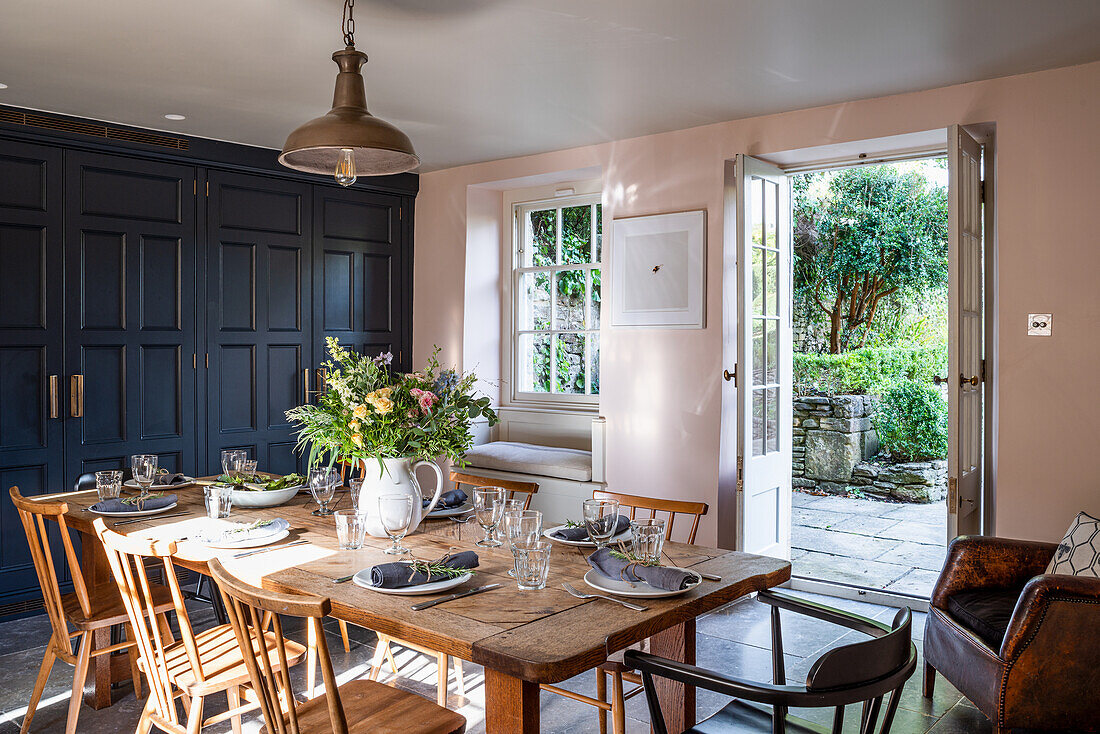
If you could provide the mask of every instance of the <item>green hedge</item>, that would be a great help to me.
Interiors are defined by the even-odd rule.
[[[839,354],[814,354],[794,353],[793,358],[795,389],[800,392],[814,391],[832,395],[841,394],[882,394],[897,382],[907,379],[926,385],[931,385],[933,376],[945,374],[947,360],[946,347],[909,347],[863,348]]]
[[[948,406],[942,395],[936,390],[926,385],[911,381],[901,381],[885,392],[880,401],[873,422],[882,447],[892,456],[905,461],[919,461],[945,458],[948,448]]]

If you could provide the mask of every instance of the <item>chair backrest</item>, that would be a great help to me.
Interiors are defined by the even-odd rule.
[[[156,614],[157,602],[148,575],[149,567],[163,569],[163,577],[170,591],[186,656],[196,683],[206,680],[172,557],[176,550],[175,541],[132,538],[109,530],[102,518],[94,520],[93,526],[104,547],[105,553],[135,635],[137,648],[144,663],[156,712],[160,717],[177,726],[181,726],[174,701],[175,695],[165,660],[165,650],[176,642],[165,618]]]
[[[68,628],[62,604],[57,570],[46,522],[48,518],[58,523],[60,540],[70,572],[76,597],[85,616],[90,615],[90,599],[65,518],[69,506],[63,502],[37,501],[23,497],[14,485],[9,492],[25,531],[35,570],[43,596],[44,604],[52,627],[55,649],[63,653],[71,650]],[[70,661],[68,657],[62,654],[63,658]]]
[[[708,504],[701,502],[659,499],[598,490],[593,492],[593,499],[608,499],[617,500],[621,506],[629,508],[629,519],[635,520],[639,510],[650,513],[646,517],[652,518],[657,517],[659,512],[667,514],[665,538],[670,539],[677,515],[685,515],[693,517],[686,542],[692,545],[695,541],[700,517],[708,512]]]
[[[909,608],[901,608],[895,616],[890,631],[880,636],[831,649],[815,661],[807,676],[807,688],[812,691],[831,690],[871,682],[887,676],[904,667],[909,660],[911,643],[911,613]]]
[[[266,644],[264,636],[270,619],[272,625],[279,665],[278,669],[273,667],[269,655],[245,655],[244,660],[268,730],[274,734],[299,734],[300,730],[295,704],[296,700],[289,676],[281,672],[289,669],[284,637],[280,619],[281,615],[304,618],[316,641],[317,656],[321,665],[332,734],[348,734],[347,722],[321,622],[331,612],[328,598],[272,592],[244,583],[229,573],[217,559],[209,561],[209,569],[221,593],[229,619],[241,648],[265,649]]]
[[[529,509],[533,497],[538,491],[540,485],[536,482],[488,478],[463,473],[455,471],[451,471],[449,479],[457,485],[465,484],[474,487],[484,487],[488,486],[499,487],[507,491],[509,500],[514,498],[516,493],[526,494],[524,509]]]

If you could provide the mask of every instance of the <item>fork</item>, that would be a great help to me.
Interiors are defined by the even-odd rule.
[[[562,585],[565,590],[574,597],[581,599],[589,599],[596,598],[614,602],[619,604],[627,608],[637,611],[646,611],[647,607],[638,605],[609,596],[599,595],[601,594],[582,593],[567,583],[563,582]]]

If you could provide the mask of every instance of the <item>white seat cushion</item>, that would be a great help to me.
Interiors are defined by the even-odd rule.
[[[512,442],[492,442],[473,447],[466,452],[466,459],[471,467],[559,478],[578,481],[590,481],[592,477],[592,455],[590,451]]]

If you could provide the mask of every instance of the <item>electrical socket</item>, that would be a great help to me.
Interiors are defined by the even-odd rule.
[[[1029,336],[1052,336],[1052,314],[1047,314],[1029,314],[1027,332]]]

